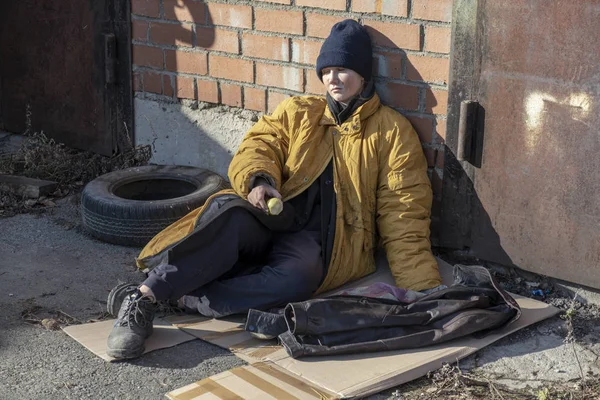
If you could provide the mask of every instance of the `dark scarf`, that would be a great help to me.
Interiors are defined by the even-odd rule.
[[[326,95],[328,106],[335,119],[337,125],[340,125],[348,119],[354,112],[354,111],[373,97],[375,93],[375,87],[372,79],[365,86],[361,93],[350,100],[345,106],[331,97],[329,93]]]

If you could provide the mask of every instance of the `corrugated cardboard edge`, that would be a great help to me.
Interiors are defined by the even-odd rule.
[[[257,399],[270,398],[285,400],[289,399],[306,400],[320,399],[325,400],[334,400],[340,397],[326,390],[311,384],[300,377],[291,374],[272,363],[263,363],[259,362],[251,365],[235,368],[199,381],[167,393],[166,397],[172,400],[185,400],[209,398],[215,397],[225,400],[241,400],[251,398]]]

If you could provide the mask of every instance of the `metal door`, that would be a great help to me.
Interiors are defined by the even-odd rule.
[[[89,150],[108,156],[134,140],[126,136],[131,132],[132,110],[129,1],[109,0],[36,0],[32,1],[1,1],[0,8],[0,129],[17,133],[42,131],[51,137],[72,147]]]
[[[567,1],[563,0],[455,0],[449,112],[448,119],[447,151],[443,190],[441,242],[443,246],[465,249],[473,256],[590,286],[600,288],[600,39],[600,2],[596,0]],[[461,103],[465,101],[475,101],[471,106],[464,104],[461,116]]]

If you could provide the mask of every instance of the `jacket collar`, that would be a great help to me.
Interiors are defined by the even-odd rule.
[[[354,123],[355,125],[368,118],[372,115],[379,109],[380,105],[380,101],[379,97],[376,92],[372,98],[362,105],[356,109],[352,115],[342,125],[346,123]],[[320,125],[336,125],[336,121],[325,101],[325,110],[323,116],[320,121]]]

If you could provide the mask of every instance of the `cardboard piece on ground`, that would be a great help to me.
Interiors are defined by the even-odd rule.
[[[210,319],[199,316],[192,315],[188,316],[175,316],[167,317],[165,320],[187,333],[212,344],[229,350],[243,360],[249,363],[257,362],[263,359],[267,356],[281,349],[276,340],[261,340],[253,338],[248,332],[244,330],[244,316],[238,316],[230,317],[219,319]]]
[[[107,338],[114,324],[115,320],[104,321],[64,327],[63,331],[96,355],[101,358],[107,361],[111,361],[114,359],[106,354],[107,346]],[[196,339],[195,337],[184,332],[172,325],[158,318],[154,320],[154,333],[145,343],[145,353],[156,350],[170,347]]]
[[[174,400],[191,399],[243,399],[286,398],[275,396],[271,386],[264,383],[267,379],[262,374],[256,379],[258,366],[268,366],[269,374],[264,367],[260,373],[270,375],[277,381],[284,379],[303,382],[316,391],[312,398],[349,398],[366,396],[411,381],[439,368],[445,363],[453,363],[518,330],[557,314],[559,310],[552,306],[535,300],[514,295],[522,310],[521,319],[483,338],[477,339],[470,336],[435,346],[418,349],[340,356],[318,357],[308,357],[296,360],[288,356],[284,349],[269,342],[252,341],[250,334],[242,331],[243,325],[240,320],[204,320],[195,322],[190,320],[180,326],[187,332],[219,346],[231,349],[239,357],[251,363],[251,365],[222,373],[171,392],[166,396]],[[350,285],[354,287],[376,282],[393,282],[389,268],[382,267],[374,274]],[[438,259],[442,276],[445,284],[452,284],[452,266]]]
[[[321,399],[326,400],[339,398],[335,394],[311,384],[300,377],[291,375],[273,363],[256,363],[251,365],[232,369],[172,391],[166,395],[169,399],[177,400],[190,399],[201,400],[225,399],[229,400],[238,399],[254,399],[258,400],[271,399],[285,399],[308,400]]]

